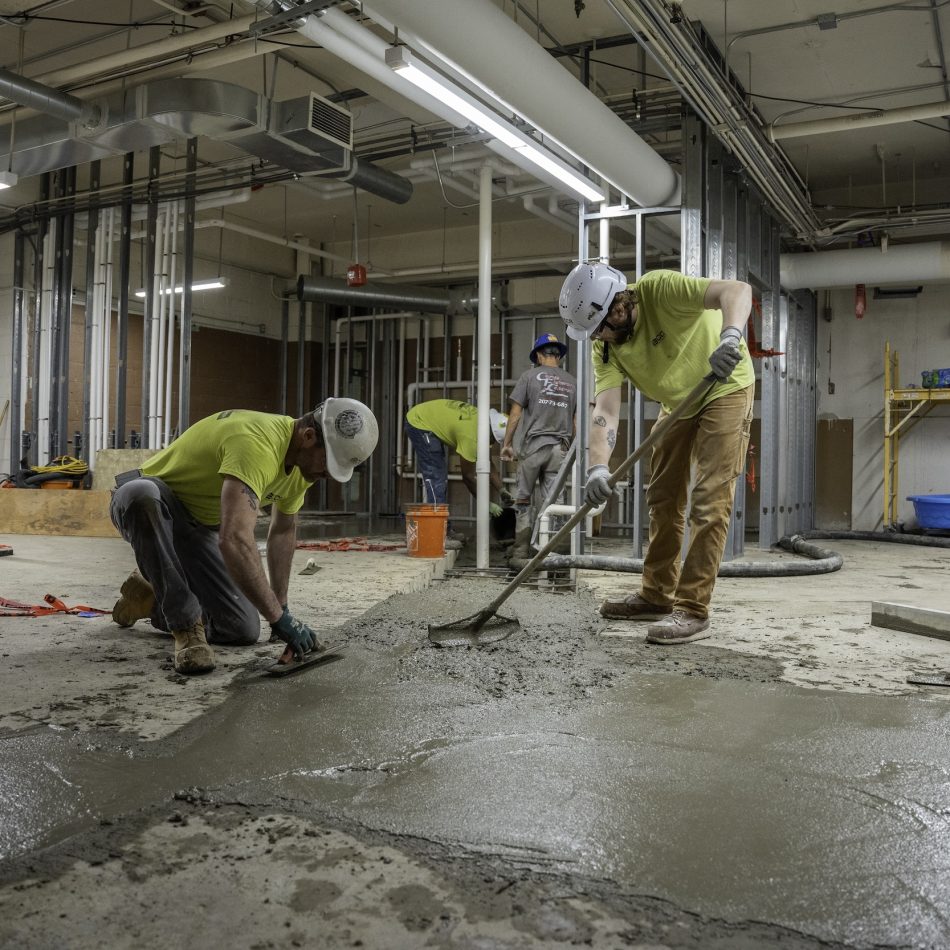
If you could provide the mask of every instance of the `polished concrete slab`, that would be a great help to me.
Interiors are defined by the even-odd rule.
[[[950,643],[869,626],[871,600],[900,595],[937,610],[945,604],[950,558],[941,550],[842,541],[845,570],[819,577],[719,581],[712,639],[677,648],[647,646],[637,625],[606,623],[595,613],[599,597],[636,586],[635,576],[584,574],[576,594],[518,590],[509,601],[522,629],[490,649],[437,649],[426,642],[426,623],[465,616],[494,599],[499,580],[465,576],[433,581],[441,565],[395,553],[297,553],[321,566],[315,575],[294,575],[291,598],[349,641],[346,659],[276,682],[259,674],[278,648],[268,644],[221,653],[217,672],[192,680],[173,674],[167,640],[145,630],[121,631],[104,618],[0,618],[0,945],[31,946],[259,946],[646,947],[946,946],[950,941],[950,885],[945,870],[950,833],[950,691],[910,686],[908,672],[950,670]],[[68,601],[107,606],[130,563],[127,548],[110,540],[6,538],[17,554],[0,562],[0,596],[33,602],[49,591]]]

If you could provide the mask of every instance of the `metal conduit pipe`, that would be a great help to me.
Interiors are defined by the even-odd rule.
[[[377,308],[428,312],[447,313],[451,303],[449,295],[425,288],[404,286],[389,287],[368,283],[358,287],[349,286],[345,280],[331,278],[300,275],[297,281],[296,293],[298,300]]]
[[[811,544],[799,534],[780,538],[776,546],[809,559],[802,561],[729,561],[721,564],[718,573],[719,577],[747,577],[802,576],[835,572],[843,566],[843,558],[834,551]],[[540,567],[547,570],[568,569],[610,571],[624,573],[642,573],[644,559],[589,555],[552,555],[545,558]]]
[[[99,126],[102,120],[102,109],[97,103],[85,101],[16,74],[8,70],[0,68],[0,94],[22,106],[27,107],[68,122],[78,121],[85,129],[94,129]]]

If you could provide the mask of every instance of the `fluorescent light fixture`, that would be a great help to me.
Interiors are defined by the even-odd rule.
[[[527,160],[590,201],[601,202],[605,200],[605,193],[586,178],[549,152],[533,139],[443,77],[422,63],[413,61],[409,49],[403,45],[387,48],[385,56],[387,65],[403,78],[429,94]]]
[[[11,171],[0,171],[0,190],[9,188],[18,184],[18,175]]]
[[[206,280],[194,282],[191,287],[192,292],[197,291],[223,288],[227,286],[227,279],[223,277],[218,277]],[[184,289],[182,285],[173,288],[166,288],[163,292],[169,295],[173,293],[182,294]],[[146,295],[146,289],[140,289],[135,292],[135,297],[144,298]]]

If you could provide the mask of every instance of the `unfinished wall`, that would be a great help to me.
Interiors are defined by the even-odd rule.
[[[829,291],[831,322],[822,319],[826,296],[819,292],[817,407],[820,419],[853,420],[854,458],[852,481],[852,527],[856,530],[880,530],[883,519],[883,382],[885,341],[900,353],[900,386],[921,385],[921,370],[950,366],[950,285],[928,283],[917,297],[905,299],[873,300],[873,287],[867,287],[867,312],[861,320],[854,316],[854,289]],[[913,517],[913,505],[905,497],[913,494],[950,493],[950,406],[937,406],[901,439],[898,488],[899,518],[909,523]]]

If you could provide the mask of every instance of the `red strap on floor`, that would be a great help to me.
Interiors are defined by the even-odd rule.
[[[111,610],[105,610],[84,605],[76,605],[70,608],[63,600],[47,593],[44,597],[47,606],[26,604],[0,597],[0,616],[24,616],[37,617],[60,613],[85,616],[99,616],[111,614]]]
[[[403,543],[386,543],[368,542],[365,537],[349,537],[318,541],[298,542],[295,548],[303,550],[312,550],[332,552],[345,551],[390,551],[403,549],[407,546]]]

